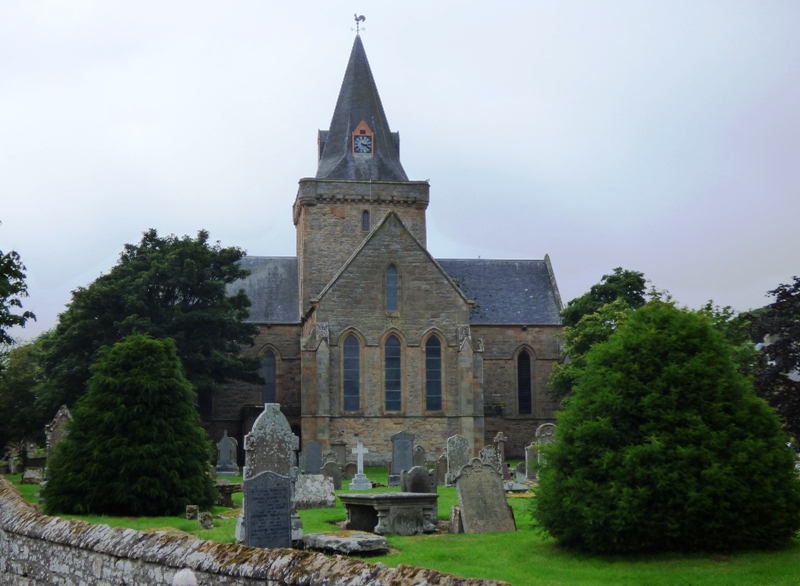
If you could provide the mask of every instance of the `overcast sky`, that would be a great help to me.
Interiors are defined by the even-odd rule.
[[[54,326],[74,287],[86,285],[113,266],[125,243],[136,243],[147,228],[183,236],[205,228],[224,245],[237,245],[253,255],[295,255],[295,238],[291,212],[299,178],[315,175],[317,128],[327,130],[354,38],[353,12],[367,15],[362,37],[392,130],[401,132],[401,159],[410,180],[431,180],[427,245],[436,258],[551,258],[564,303],[578,296],[616,266],[638,270],[682,304],[696,309],[709,299],[742,311],[769,303],[766,292],[800,273],[800,2],[794,0],[515,2],[208,2],[2,1],[0,15],[0,251],[18,250],[27,268],[30,298],[23,305],[37,314],[39,321],[16,333],[25,339]]]

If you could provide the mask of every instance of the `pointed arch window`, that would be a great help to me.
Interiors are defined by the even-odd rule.
[[[385,410],[388,412],[399,412],[402,408],[402,387],[401,382],[402,378],[401,373],[402,369],[401,360],[401,347],[399,339],[393,335],[386,340],[384,351],[385,357],[384,381],[385,383]]]
[[[397,269],[394,265],[390,265],[386,270],[385,279],[385,289],[386,311],[398,312],[398,290],[399,286]]]
[[[370,229],[370,212],[367,210],[363,210],[362,213],[362,231],[368,232]]]
[[[518,407],[519,414],[532,414],[532,389],[531,385],[532,381],[531,372],[531,357],[527,350],[522,349],[517,358]]]
[[[442,411],[442,350],[440,340],[434,335],[429,337],[425,345],[426,399],[426,411]]]
[[[261,373],[265,382],[262,388],[262,403],[276,403],[277,371],[277,361],[275,353],[271,350],[267,350],[262,358]]]
[[[350,334],[345,340],[343,346],[343,411],[348,412],[360,411],[360,344],[356,336]]]

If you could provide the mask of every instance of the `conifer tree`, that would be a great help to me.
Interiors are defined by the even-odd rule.
[[[795,458],[773,410],[753,392],[751,380],[738,373],[731,348],[706,314],[681,310],[668,302],[652,301],[630,315],[605,342],[595,344],[585,355],[585,365],[578,372],[573,395],[564,401],[554,444],[545,447],[534,514],[537,524],[566,546],[597,553],[624,553],[670,551],[722,551],[779,546],[788,542],[800,527],[800,486],[794,466]]]
[[[133,335],[111,347],[101,348],[85,393],[74,410],[68,437],[58,445],[47,466],[47,483],[41,491],[47,513],[102,514],[121,516],[156,516],[181,514],[188,504],[198,504],[202,509],[212,506],[217,496],[210,473],[211,445],[200,425],[191,384],[183,376],[175,345],[171,339],[158,340],[142,335]]]

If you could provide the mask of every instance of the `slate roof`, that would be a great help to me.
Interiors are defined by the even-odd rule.
[[[228,285],[228,293],[234,293],[240,289],[244,289],[251,301],[250,315],[247,321],[259,323],[300,323],[298,279],[298,265],[296,257],[274,257],[246,256],[240,261],[241,267],[251,271],[251,276]]]
[[[469,299],[475,301],[470,320],[471,324],[515,324],[560,325],[560,297],[546,260],[441,259],[437,259],[438,263],[459,285]]]
[[[400,161],[399,154],[399,135],[390,130],[360,36],[356,35],[351,53],[329,129],[319,132],[320,156],[316,179],[409,181]],[[363,119],[374,134],[372,157],[355,157],[352,152],[352,134]]]

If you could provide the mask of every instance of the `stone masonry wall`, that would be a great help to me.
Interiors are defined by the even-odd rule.
[[[433,584],[444,586],[502,586],[501,582],[459,578],[431,570],[402,565],[395,569],[338,556],[327,557],[321,554],[289,549],[264,549],[200,540],[188,534],[162,533],[147,534],[132,530],[46,516],[24,501],[11,483],[0,477],[0,585],[29,586],[47,585],[82,586],[156,585],[170,584],[175,573],[182,568],[191,568],[201,586],[265,586],[302,585],[307,586]]]

